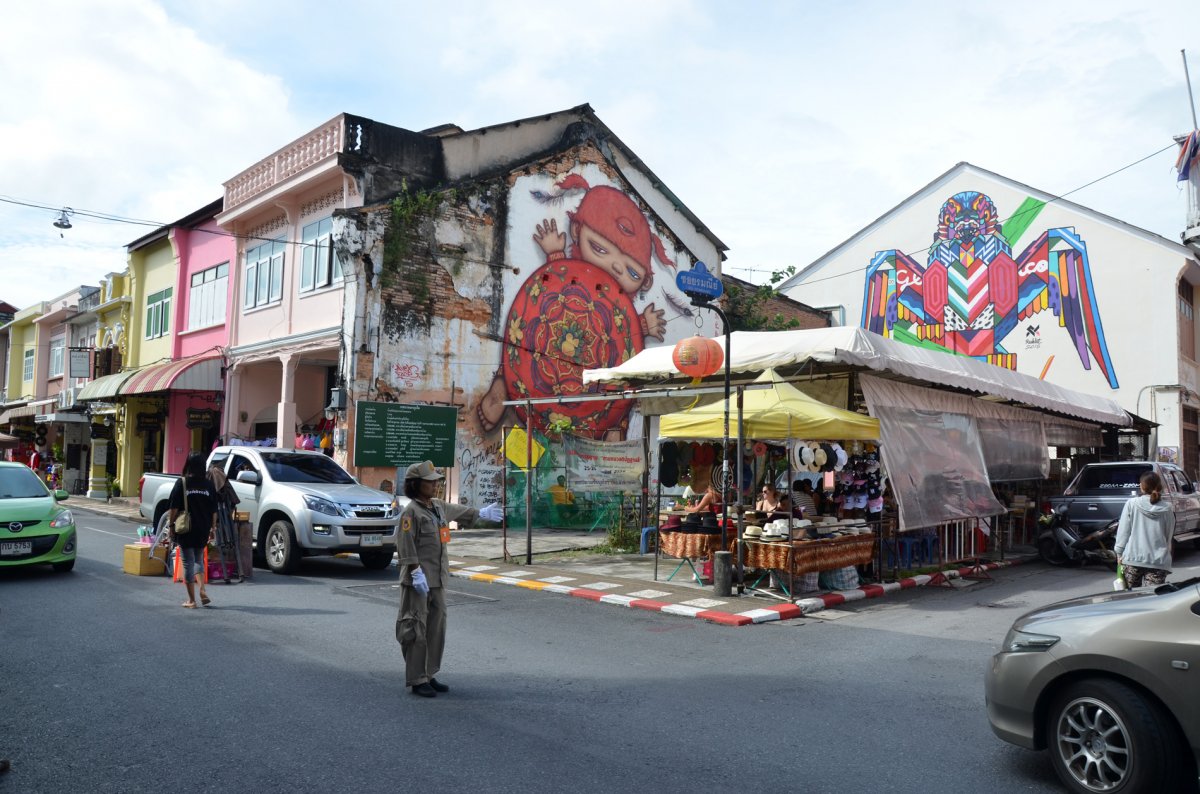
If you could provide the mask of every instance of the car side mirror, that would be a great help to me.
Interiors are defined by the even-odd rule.
[[[63,501],[69,499],[69,493],[65,490],[59,489],[54,492],[54,498],[58,501]]]
[[[236,479],[237,482],[252,484],[256,485],[261,483],[261,477],[257,472],[249,470],[242,470],[237,474]]]

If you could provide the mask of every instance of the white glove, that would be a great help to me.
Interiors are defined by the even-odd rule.
[[[480,509],[479,512],[480,517],[489,521],[498,523],[503,521],[504,517],[504,510],[498,503],[494,502]]]
[[[422,595],[428,595],[429,591],[429,586],[425,575],[422,568],[418,567],[411,572],[411,578],[414,589]]]

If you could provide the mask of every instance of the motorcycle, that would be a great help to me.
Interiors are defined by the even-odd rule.
[[[1118,521],[1114,520],[1107,525],[1085,535],[1081,533],[1069,519],[1066,505],[1061,505],[1039,517],[1040,528],[1037,540],[1037,550],[1044,561],[1057,566],[1076,564],[1100,563],[1115,571],[1117,567],[1117,557],[1114,550]]]

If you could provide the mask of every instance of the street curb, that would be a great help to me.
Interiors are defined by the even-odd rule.
[[[77,509],[86,511],[90,513],[97,514],[106,515],[110,517],[137,523],[146,523],[146,519],[140,515],[140,512],[135,512],[131,514],[124,511],[111,509],[107,506],[103,506],[88,504],[81,502],[69,502],[63,505],[69,509]]]
[[[700,619],[725,626],[743,626],[803,617],[849,602],[881,597],[898,591],[942,583],[953,579],[966,578],[984,572],[1018,565],[1036,557],[1029,557],[947,569],[934,574],[925,574],[883,584],[869,584],[850,590],[832,592],[790,603],[771,604],[739,612],[732,612],[609,592],[583,585],[569,586],[551,581],[532,580],[487,572],[500,567],[473,561],[452,561],[450,574],[454,577],[485,583],[510,585],[532,590],[560,594],[595,602]],[[629,586],[641,587],[646,583],[633,581]],[[544,573],[554,573],[548,569]]]

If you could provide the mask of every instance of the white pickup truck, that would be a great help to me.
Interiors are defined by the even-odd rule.
[[[259,447],[223,446],[213,449],[207,465],[219,464],[239,498],[238,511],[248,512],[255,540],[255,561],[282,575],[296,571],[302,557],[356,552],[365,568],[380,569],[388,567],[395,553],[399,515],[409,500],[361,485],[337,463],[320,452]],[[141,481],[140,514],[160,530],[166,519],[170,494],[180,475],[146,473]]]

